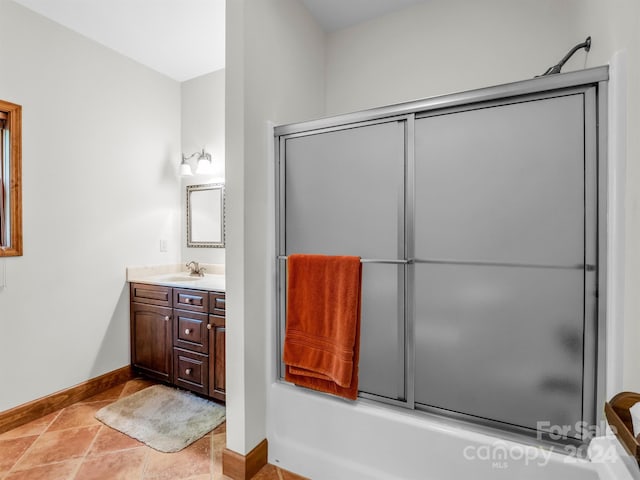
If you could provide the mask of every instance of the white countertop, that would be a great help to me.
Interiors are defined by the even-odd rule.
[[[160,266],[127,267],[127,281],[134,283],[141,283],[181,288],[187,288],[211,291],[225,292],[225,280],[224,269],[211,264],[210,266],[204,265],[208,271],[214,272],[212,273],[205,273],[204,276],[192,276],[188,272],[180,270],[181,265],[164,265]]]

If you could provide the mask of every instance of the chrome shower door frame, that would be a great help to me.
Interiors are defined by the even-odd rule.
[[[579,92],[584,93],[585,129],[584,135],[585,175],[584,341],[583,352],[583,408],[582,418],[590,424],[600,425],[604,417],[598,406],[605,402],[607,270],[607,104],[608,66],[539,78],[466,92],[448,95],[306,122],[278,126],[274,128],[276,171],[276,249],[274,257],[275,271],[276,323],[277,381],[284,381],[284,366],[281,362],[286,320],[286,202],[285,193],[286,139],[394,121],[405,122],[404,258],[400,258],[404,264],[400,286],[404,287],[401,298],[405,301],[399,311],[399,317],[404,323],[405,349],[405,397],[401,401],[362,392],[360,399],[393,405],[424,414],[435,413],[469,422],[472,427],[493,432],[500,430],[546,443],[554,440],[522,428],[510,426],[498,421],[484,420],[462,414],[453,414],[433,409],[419,409],[415,403],[415,389],[414,272],[415,247],[414,243],[415,167],[414,134],[416,116],[431,115],[447,110],[460,110],[507,103]],[[559,443],[588,443],[588,436]],[[591,294],[587,291],[590,285],[596,290]],[[382,261],[395,259],[377,259]]]

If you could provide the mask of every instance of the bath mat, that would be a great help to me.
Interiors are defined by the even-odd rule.
[[[161,385],[154,385],[117,401],[97,411],[95,417],[106,425],[142,442],[156,450],[169,453],[181,450],[205,435],[225,420],[225,407],[187,392]]]

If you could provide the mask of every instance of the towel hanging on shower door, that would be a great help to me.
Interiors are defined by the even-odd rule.
[[[361,268],[360,257],[294,254],[288,256],[287,268],[288,272],[287,307],[286,329],[283,358],[286,367],[285,379],[297,385],[355,400],[358,392],[358,367],[360,340]]]

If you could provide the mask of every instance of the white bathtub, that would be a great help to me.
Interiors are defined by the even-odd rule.
[[[269,462],[315,480],[448,480],[475,479],[500,480],[637,480],[640,476],[637,465],[625,458],[615,440],[600,437],[592,442],[592,450],[597,454],[593,461],[581,460],[572,456],[514,442],[469,429],[457,423],[421,415],[417,416],[364,401],[359,401],[354,404],[281,383],[275,383],[269,388],[268,422]]]

